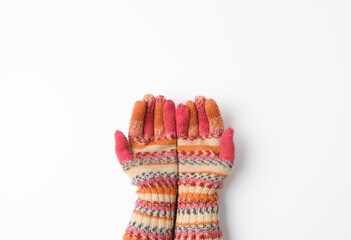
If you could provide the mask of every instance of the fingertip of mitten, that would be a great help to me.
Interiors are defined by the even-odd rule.
[[[156,98],[156,103],[164,103],[166,100],[166,98],[162,95],[158,95]]]

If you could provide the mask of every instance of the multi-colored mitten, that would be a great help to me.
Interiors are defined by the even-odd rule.
[[[134,106],[129,129],[129,141],[121,131],[116,131],[115,136],[116,146],[115,150],[119,161],[122,166],[123,170],[132,180],[132,184],[138,187],[137,193],[138,197],[134,210],[126,231],[122,239],[131,240],[168,240],[172,239],[175,213],[175,206],[177,191],[177,180],[178,172],[176,148],[176,128],[175,105],[172,100],[167,100],[162,96],[158,96],[155,100],[154,96],[149,94],[144,97],[143,101],[137,101]]]
[[[219,223],[219,207],[217,201],[218,197],[217,190],[223,187],[223,181],[232,170],[235,152],[233,138],[233,128],[228,128],[224,131],[224,127],[218,106],[213,99],[208,99],[201,96],[195,98],[195,103],[189,100],[186,105],[180,104],[177,108],[177,145],[179,172],[177,211],[175,231],[175,239],[180,240],[192,240],[223,239],[223,235]]]

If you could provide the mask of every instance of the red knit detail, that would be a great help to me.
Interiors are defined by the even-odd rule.
[[[146,111],[144,123],[144,136],[153,136],[154,132],[154,115],[155,97],[151,94],[146,94],[143,99],[146,105]]]
[[[160,177],[151,179],[141,182],[137,183],[136,186],[143,189],[143,188],[147,188],[159,186],[166,186],[169,188],[173,188],[177,187],[177,185],[178,179],[169,177]]]
[[[163,112],[163,116],[164,124],[165,134],[175,134],[176,132],[176,120],[175,105],[173,101],[171,100],[167,100],[164,104]]]
[[[167,140],[176,139],[176,134],[174,133],[172,134],[168,134],[156,136],[144,137],[146,136],[133,136],[129,135],[129,141],[135,143],[142,144],[146,144],[157,141],[162,140]]]
[[[121,164],[125,163],[125,162],[130,160],[133,159],[133,156],[130,150],[128,141],[124,134],[120,131],[116,131],[115,134],[115,151],[117,156],[120,163]]]
[[[177,136],[186,136],[188,133],[189,115],[189,109],[186,105],[182,104],[179,104],[176,111],[176,116],[177,122],[176,120],[177,128]]]
[[[219,154],[213,151],[207,151],[201,150],[203,151],[178,151],[178,156],[181,157],[209,157],[218,158],[219,156]]]
[[[150,158],[163,157],[166,155],[176,155],[176,149],[172,149],[168,151],[163,151],[147,152],[138,152],[134,154],[134,159]]]
[[[234,131],[233,129],[229,127],[224,132],[220,141],[220,150],[221,148],[220,154],[220,158],[228,161],[233,162],[235,157],[235,148],[233,138]]]

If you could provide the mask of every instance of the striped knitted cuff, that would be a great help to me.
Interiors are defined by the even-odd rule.
[[[168,240],[172,239],[173,226],[175,214],[175,207],[177,188],[176,180],[173,178],[162,177],[152,181],[144,182],[139,187],[137,191],[139,197],[136,201],[132,216],[129,222],[128,226],[122,239],[131,240],[147,239]]]
[[[217,190],[223,187],[223,180],[231,170],[234,163],[223,160],[213,158],[201,159],[196,159],[186,158],[184,159],[179,159],[179,174],[178,191],[177,214],[175,233],[175,239],[179,240],[208,239],[222,239],[223,234],[222,233],[219,222],[219,207],[217,202],[218,196]],[[191,168],[195,170],[190,171]]]
[[[177,160],[174,150],[173,153],[151,159],[134,159],[122,165],[123,169],[132,179],[132,184],[138,186],[137,194],[138,198],[126,231],[122,239],[134,240],[145,239],[171,240],[172,236],[175,214],[175,207],[177,191]]]

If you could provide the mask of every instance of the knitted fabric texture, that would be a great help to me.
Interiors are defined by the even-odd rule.
[[[229,128],[224,131],[224,125],[217,105],[214,100],[201,97],[196,97],[195,102],[188,101],[186,105],[180,104],[177,109],[177,146],[179,170],[177,209],[175,232],[175,239],[180,240],[192,240],[223,239],[223,235],[220,227],[218,213],[219,215],[218,197],[217,190],[223,187],[223,181],[232,170],[234,157],[233,129]]]
[[[138,196],[133,213],[122,239],[129,240],[169,240],[173,238],[173,232],[175,213],[175,207],[177,191],[177,181],[178,173],[177,166],[175,108],[173,101],[169,100],[166,101],[163,96],[159,96],[155,99],[152,95],[146,95],[143,100],[135,103],[130,123],[129,132],[129,142],[121,131],[115,132],[116,148],[116,153],[124,172],[132,179],[132,184],[138,187],[137,194]]]

